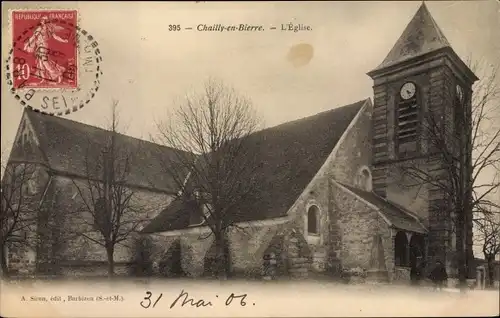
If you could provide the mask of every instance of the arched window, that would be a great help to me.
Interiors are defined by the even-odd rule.
[[[360,169],[360,170],[358,174],[358,187],[366,191],[371,192],[372,190],[372,178],[371,173],[368,167],[364,166]]]
[[[317,206],[313,205],[308,209],[308,233],[311,234],[318,234],[319,232],[319,209]]]
[[[461,85],[456,85],[456,90],[454,100],[454,125],[453,129],[458,143],[456,144],[460,147],[463,147],[463,136],[466,131],[466,129],[468,126],[470,131],[470,111],[464,90]]]
[[[398,94],[396,112],[396,120],[395,131],[397,149],[398,153],[403,153],[415,151],[417,150],[417,144],[419,132],[420,120],[420,113],[418,99],[418,90],[416,85],[412,82],[408,82],[403,84]]]
[[[409,266],[409,258],[408,260],[409,255],[407,253],[409,243],[408,242],[405,232],[402,231],[398,231],[395,237],[394,256],[395,254],[395,265],[398,266],[403,266],[405,267]]]

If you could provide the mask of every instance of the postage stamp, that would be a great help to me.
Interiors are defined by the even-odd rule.
[[[77,47],[76,39],[77,13],[76,9],[68,11],[27,11],[13,12],[12,27],[13,42],[19,43],[13,53],[13,87],[17,89],[21,87],[30,88],[77,88],[78,83]]]
[[[99,89],[102,73],[102,57],[98,42],[89,32],[79,26],[78,10],[43,10],[12,10],[10,16],[10,25],[12,46],[5,64],[7,84],[15,98],[24,107],[28,107],[48,114],[61,115],[68,114],[82,108],[89,103]]]

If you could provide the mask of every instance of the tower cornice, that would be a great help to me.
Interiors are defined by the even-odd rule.
[[[392,65],[385,68],[373,70],[367,73],[373,80],[376,80],[383,77],[397,76],[397,74],[402,74],[402,70],[412,69],[415,73],[419,73],[419,66],[424,66],[423,68],[428,69],[429,67],[424,65],[435,62],[436,66],[448,63],[452,70],[468,84],[472,85],[478,78],[474,73],[454,51],[451,47],[444,47],[420,56],[403,61],[397,64]]]

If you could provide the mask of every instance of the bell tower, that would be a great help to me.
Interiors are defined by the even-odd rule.
[[[428,182],[429,176],[435,176],[437,181],[441,175],[446,183],[446,164],[440,151],[444,145],[455,154],[467,143],[459,136],[465,129],[458,124],[458,118],[464,115],[468,118],[471,112],[470,101],[473,83],[478,79],[475,75],[454,51],[431,15],[426,5],[422,4],[382,63],[367,74],[373,79],[374,103],[372,118],[372,175],[374,192],[414,213],[428,229],[428,250],[426,254],[430,259],[439,259],[450,266],[454,261],[457,238],[452,229],[452,216],[446,191],[436,182]],[[472,255],[472,229],[469,236],[466,240]],[[423,172],[427,178],[417,178],[418,171]],[[442,141],[437,142],[435,135],[438,131]],[[461,140],[460,144],[452,146],[455,140]]]

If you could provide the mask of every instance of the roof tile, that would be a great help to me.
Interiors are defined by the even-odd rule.
[[[450,47],[450,44],[428,10],[427,6],[423,3],[405,29],[402,34],[384,60],[375,70],[378,70],[398,63],[408,59],[446,47]]]
[[[372,192],[365,191],[343,184],[341,185],[346,188],[358,196],[379,208],[380,212],[391,222],[394,227],[401,229],[415,232],[420,233],[426,233],[427,231],[419,221],[415,218],[411,216],[400,207],[395,204],[388,201]]]

